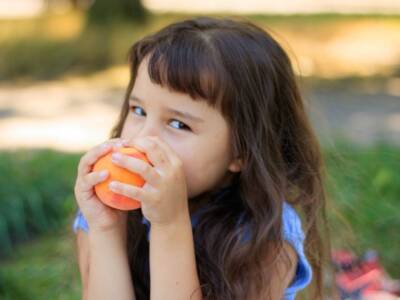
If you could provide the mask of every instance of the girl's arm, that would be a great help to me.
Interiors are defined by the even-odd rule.
[[[88,278],[89,272],[89,248],[88,237],[86,233],[82,230],[78,230],[76,234],[77,239],[76,242],[77,257],[78,259],[80,275],[81,275],[82,291],[82,299],[87,299]]]
[[[129,300],[135,299],[134,288],[130,272],[126,247],[126,237],[121,237],[120,233],[111,231],[105,232],[94,232],[93,230],[88,234],[89,262],[89,271],[87,283],[87,291],[85,300],[110,300],[114,299]]]
[[[187,220],[174,224],[168,225],[164,227],[152,225],[150,235],[150,272],[151,286],[150,300],[198,300],[202,299],[202,295],[198,276],[196,266],[194,244],[190,219],[188,215]]]

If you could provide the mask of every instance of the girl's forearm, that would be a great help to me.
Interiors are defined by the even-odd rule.
[[[193,236],[190,219],[183,222],[166,227],[162,227],[151,226],[150,241],[150,267],[151,291],[150,296],[151,300],[198,300],[202,299],[202,295],[198,276],[196,268],[195,254]]]
[[[90,250],[89,263],[89,275],[87,297],[85,300],[114,300],[112,299],[130,300],[135,299],[134,290],[130,272],[126,247],[126,239],[113,232],[101,233],[89,232],[89,246]]]

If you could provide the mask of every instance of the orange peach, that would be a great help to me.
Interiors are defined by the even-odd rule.
[[[99,199],[105,204],[111,207],[121,210],[133,210],[141,207],[140,201],[112,192],[108,186],[110,182],[114,180],[125,183],[141,187],[145,184],[144,180],[139,174],[131,172],[124,168],[118,166],[112,162],[111,158],[112,152],[109,152],[98,160],[94,165],[93,171],[100,171],[106,169],[109,171],[109,175],[106,180],[96,185],[95,186],[95,192]],[[145,154],[132,147],[125,147],[115,150],[114,152],[120,152],[136,158],[141,159],[151,164]]]

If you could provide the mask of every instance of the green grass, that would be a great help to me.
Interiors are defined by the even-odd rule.
[[[81,287],[79,271],[75,256],[74,239],[73,241],[70,226],[69,227],[46,234],[35,240],[24,244],[17,248],[13,255],[5,261],[0,262],[0,299],[5,300],[52,299],[65,300],[80,299]]]
[[[389,273],[396,277],[400,277],[400,259],[399,255],[400,243],[400,236],[397,231],[400,226],[400,207],[399,203],[400,187],[400,148],[383,143],[379,143],[372,146],[357,146],[341,142],[336,142],[336,149],[325,150],[325,155],[328,171],[327,189],[332,202],[339,212],[337,215],[334,211],[327,211],[332,223],[332,233],[334,245],[353,249],[357,254],[362,254],[367,248],[377,249],[381,259]]]
[[[76,207],[72,194],[75,168],[79,155],[45,151],[29,153],[30,159],[23,158],[22,152],[0,156],[0,163],[9,167],[13,175],[8,185],[0,184],[0,191],[15,185],[14,189],[21,199],[28,199],[33,190],[45,189],[52,195],[62,194],[58,201],[57,207],[65,207],[63,213],[59,215],[60,219],[59,226],[55,226],[51,231],[44,230],[13,246],[13,251],[0,262],[0,299],[79,299],[80,281],[74,250],[74,234],[71,228],[73,216]],[[400,277],[400,259],[397,252],[400,247],[400,237],[397,230],[400,226],[400,208],[398,198],[400,194],[400,148],[385,144],[378,144],[366,147],[352,145],[348,142],[339,140],[332,146],[323,150],[329,175],[326,184],[333,206],[329,204],[328,217],[332,225],[332,237],[335,248],[348,248],[360,255],[369,248],[376,249],[385,268],[392,277]],[[44,208],[56,198],[47,196],[42,198]],[[19,219],[23,220],[32,219],[31,212],[26,210]],[[1,197],[0,203],[13,204]],[[17,171],[21,165],[29,171]],[[8,211],[16,208],[9,206]],[[47,195],[41,191],[39,195]]]
[[[65,154],[50,150],[21,150],[10,152],[0,152],[0,199],[0,256],[7,255],[15,249],[14,245],[29,240],[42,233],[59,228],[64,225],[75,206],[72,194],[78,160],[78,155]]]

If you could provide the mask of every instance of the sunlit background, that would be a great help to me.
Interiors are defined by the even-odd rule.
[[[376,249],[381,263],[392,278],[400,278],[400,234],[400,167],[400,1],[376,0],[318,0],[249,0],[245,1],[121,0],[116,1],[96,0],[0,0],[0,299],[79,299],[81,287],[75,257],[71,224],[76,208],[73,192],[77,163],[84,152],[107,139],[117,118],[128,78],[127,53],[130,45],[138,39],[172,22],[200,15],[243,17],[269,30],[288,52],[299,80],[308,112],[322,145],[328,170],[327,187],[332,205],[329,215],[335,249],[346,249],[360,256],[369,249]]]

